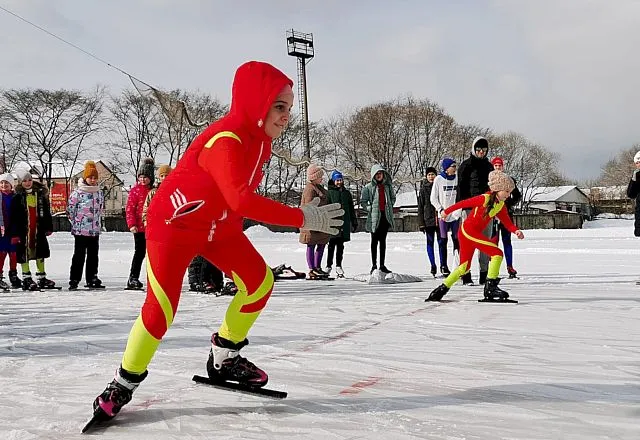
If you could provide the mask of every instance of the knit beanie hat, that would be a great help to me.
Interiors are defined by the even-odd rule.
[[[15,186],[15,180],[12,174],[8,173],[5,173],[0,175],[0,182],[5,181],[9,182],[11,184],[12,188]]]
[[[335,182],[337,180],[344,180],[343,178],[343,174],[340,172],[336,170],[332,172],[331,176],[331,180]]]
[[[170,165],[162,164],[164,165],[160,165],[157,171],[157,175],[159,176],[164,175],[166,176],[167,175],[173,170],[171,166]]]
[[[32,174],[28,171],[30,170],[23,169],[19,169],[15,171],[15,174],[19,181],[29,180],[33,180]]]
[[[503,172],[501,171],[495,170],[489,173],[488,183],[489,183],[490,190],[495,192],[500,191],[512,191],[515,186],[513,179]]]
[[[85,180],[90,177],[93,177],[97,179],[99,177],[95,162],[90,160],[86,162],[84,166],[83,177]]]
[[[437,175],[437,171],[435,167],[432,167],[430,166],[426,168],[425,172],[425,176],[429,174],[429,173],[433,173],[433,174]]]
[[[498,156],[496,156],[491,160],[491,164],[495,166],[495,165],[499,165],[504,166],[504,162],[502,158]]]
[[[149,178],[152,185],[154,182],[154,172],[155,164],[153,158],[145,158],[138,171],[137,177],[144,176]]]
[[[639,151],[635,154],[634,159],[634,163],[636,163],[640,162],[640,151]]]
[[[456,162],[454,159],[450,158],[446,157],[448,158],[443,158],[442,163],[442,170],[445,171],[451,166],[456,164]]]
[[[324,170],[319,166],[315,164],[310,164],[308,168],[307,169],[307,182],[311,182],[318,179],[323,177],[324,175]]]

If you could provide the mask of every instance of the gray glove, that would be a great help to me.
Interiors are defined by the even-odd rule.
[[[338,227],[343,226],[343,221],[342,217],[345,212],[339,203],[335,203],[322,206],[318,206],[321,200],[317,197],[309,203],[301,207],[304,217],[302,229],[322,232],[334,235],[338,233]]]

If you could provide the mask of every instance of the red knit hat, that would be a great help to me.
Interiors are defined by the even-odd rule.
[[[497,164],[504,166],[504,162],[502,158],[500,156],[496,156],[491,160],[491,164],[495,166]]]

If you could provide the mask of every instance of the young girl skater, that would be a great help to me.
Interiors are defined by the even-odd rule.
[[[472,209],[471,213],[463,222],[459,230],[460,253],[460,264],[444,281],[441,285],[434,289],[425,301],[439,301],[460,278],[470,270],[471,260],[476,249],[485,253],[490,256],[487,279],[484,289],[484,297],[488,300],[503,300],[508,298],[508,293],[498,287],[499,281],[498,274],[503,257],[503,253],[492,240],[481,233],[496,216],[509,231],[513,233],[520,239],[524,239],[524,234],[512,223],[504,203],[515,186],[512,179],[501,171],[492,171],[489,175],[489,192],[461,201],[445,209],[441,214],[442,220],[457,209]]]
[[[78,185],[69,198],[67,205],[67,212],[71,225],[71,233],[74,238],[74,251],[70,271],[69,290],[76,290],[82,277],[83,266],[85,266],[85,287],[95,289],[105,288],[98,277],[99,253],[99,237],[101,232],[104,201],[104,195],[98,184],[99,177],[95,162],[87,161],[84,167],[83,175],[78,181]]]
[[[268,382],[267,373],[238,353],[248,344],[247,335],[270,298],[274,283],[273,273],[243,232],[244,217],[261,222],[335,234],[342,221],[343,210],[336,203],[318,207],[318,199],[300,208],[287,206],[255,193],[263,177],[263,168],[271,156],[271,141],[280,135],[288,123],[293,100],[292,81],[270,64],[253,61],[239,66],[234,79],[230,112],[209,126],[197,136],[157,191],[149,207],[147,221],[147,295],[140,313],[131,330],[121,363],[114,378],[94,401],[94,418],[101,420],[113,418],[131,399],[132,394],[147,375],[147,368],[163,337],[174,320],[178,308],[185,271],[195,255],[202,255],[234,280],[239,290],[229,304],[224,320],[207,345],[209,354],[206,366],[211,381],[233,381],[245,386],[262,387]]]

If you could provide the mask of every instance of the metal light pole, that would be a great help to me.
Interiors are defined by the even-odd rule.
[[[310,159],[311,154],[310,147],[309,127],[306,72],[306,65],[314,56],[313,34],[309,33],[296,32],[292,29],[287,31],[287,41],[288,55],[296,57],[298,66],[298,93],[303,121],[304,145],[306,158]]]

